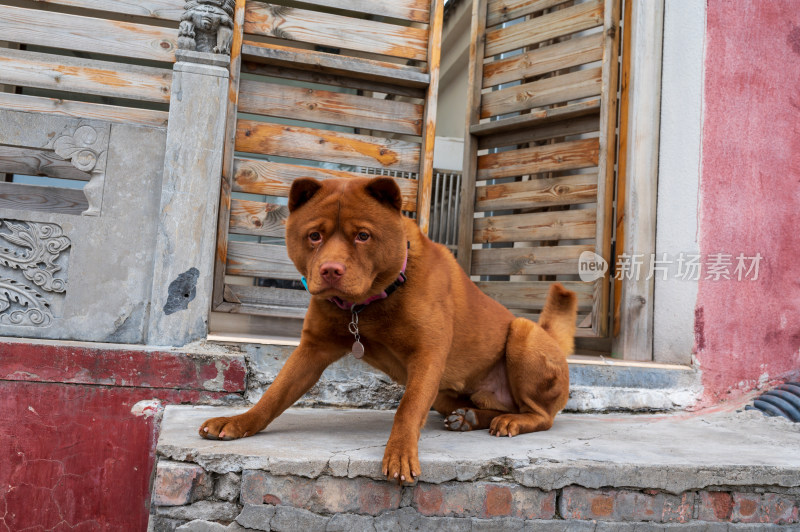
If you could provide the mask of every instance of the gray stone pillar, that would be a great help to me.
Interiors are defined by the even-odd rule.
[[[227,56],[193,51],[179,50],[173,78],[155,260],[147,344],[179,346],[206,336],[212,289],[217,220],[223,155],[229,77]]]

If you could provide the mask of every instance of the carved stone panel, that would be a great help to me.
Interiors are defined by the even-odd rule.
[[[52,324],[54,318],[59,315],[67,287],[67,269],[70,241],[58,224],[0,219],[0,325],[29,326],[46,327]]]
[[[98,129],[92,125],[82,123],[76,127],[66,127],[62,133],[53,140],[52,147],[56,155],[71,162],[78,169],[91,175],[90,181],[82,188],[90,207],[81,214],[87,216],[98,216],[101,212],[105,174],[105,169],[109,139],[107,127]]]

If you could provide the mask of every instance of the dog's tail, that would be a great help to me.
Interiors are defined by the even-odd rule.
[[[554,338],[565,355],[571,354],[574,350],[574,337],[576,329],[577,311],[577,297],[575,293],[564,288],[561,284],[556,282],[551,285],[545,305],[539,319],[538,323],[550,336]]]

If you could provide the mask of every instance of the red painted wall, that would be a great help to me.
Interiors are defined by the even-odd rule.
[[[146,531],[148,519],[151,477],[159,428],[158,417],[132,414],[132,407],[139,401],[157,399],[164,404],[209,402],[244,390],[245,367],[241,358],[213,358],[173,352],[58,346],[46,344],[4,343],[0,341],[0,411],[4,420],[0,425],[0,531]]]
[[[702,254],[720,253],[754,255],[757,251],[763,256],[757,281],[700,280],[696,310],[695,347],[705,390],[704,404],[737,397],[763,383],[800,374],[800,4],[795,0],[708,0],[707,21],[699,237]]]

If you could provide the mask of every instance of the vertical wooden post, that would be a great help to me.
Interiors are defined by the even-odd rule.
[[[478,144],[477,140],[471,133],[471,126],[479,122],[485,41],[487,9],[488,0],[473,0],[473,7],[470,40],[470,51],[464,149],[464,158],[461,191],[461,211],[459,215],[459,234],[457,258],[460,265],[469,276],[471,269],[475,195]]]
[[[663,0],[633,2],[631,34],[633,55],[631,65],[628,140],[630,147],[627,155],[626,212],[625,228],[626,240],[624,251],[627,255],[639,257],[643,264],[639,273],[623,280],[620,306],[621,333],[613,350],[629,360],[652,360],[653,345],[654,279],[647,279],[650,260],[655,251],[656,207],[657,193],[662,45],[664,6]]]
[[[418,185],[417,218],[420,229],[424,234],[428,234],[430,217],[436,126],[437,102],[438,95],[442,37],[444,0],[434,0],[434,5],[429,26],[428,69],[430,82],[427,90],[424,116],[422,156],[420,166]]]
[[[611,250],[613,219],[613,196],[615,177],[617,113],[617,92],[619,75],[620,9],[620,0],[607,0],[604,16],[604,40],[602,66],[602,82],[603,92],[601,96],[599,149],[596,238],[596,253],[608,262],[612,261]],[[610,276],[607,272],[604,277],[597,280],[592,317],[592,328],[595,335],[601,337],[607,336],[609,320]]]
[[[227,120],[223,140],[224,146],[221,184],[220,189],[220,202],[217,225],[217,242],[215,254],[212,303],[211,311],[223,302],[225,269],[227,260],[227,248],[231,201],[231,193],[234,169],[234,158],[241,62],[241,56],[243,40],[243,29],[246,0],[236,0],[234,16],[234,31],[229,72],[230,79],[227,97]]]

